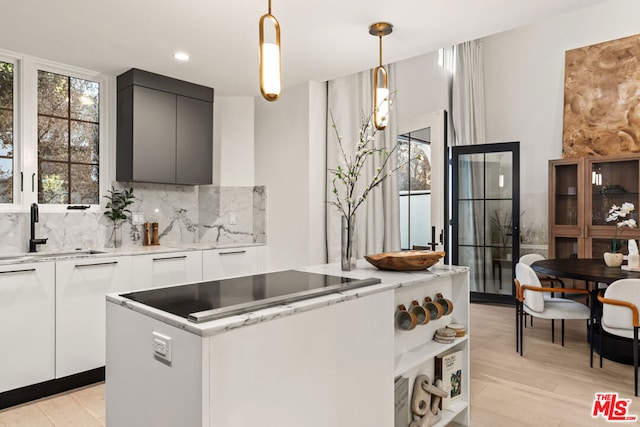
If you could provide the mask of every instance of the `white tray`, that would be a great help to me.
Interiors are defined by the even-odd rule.
[[[621,269],[627,271],[640,272],[640,268],[632,267],[627,266],[629,265],[623,265],[622,264]]]

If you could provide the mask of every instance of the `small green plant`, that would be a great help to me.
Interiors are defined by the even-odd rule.
[[[109,200],[106,205],[107,210],[103,213],[115,223],[121,220],[125,220],[128,218],[127,213],[132,213],[127,207],[134,203],[134,199],[133,188],[117,190],[112,186],[108,192],[111,194],[103,196]]]

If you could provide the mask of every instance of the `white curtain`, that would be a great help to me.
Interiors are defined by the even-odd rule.
[[[359,139],[359,131],[363,118],[367,118],[373,109],[373,82],[372,71],[366,71],[333,80],[328,82],[327,159],[327,167],[334,168],[342,164],[336,133],[330,118],[332,113],[347,154],[351,156]],[[356,254],[358,259],[367,254],[399,250],[400,246],[399,211],[399,200],[396,174],[393,175],[370,193],[366,201],[356,210]],[[327,203],[327,249],[329,262],[336,262],[340,260],[341,231],[341,216],[336,207]],[[396,145],[397,133],[397,122],[395,110],[392,106],[389,116],[389,123],[385,129],[376,133],[375,147],[383,146],[390,150]],[[381,161],[376,155],[368,158],[363,173],[358,179],[356,195],[361,195],[363,190],[371,181],[377,167],[381,166]],[[389,89],[392,94],[395,89],[395,68],[393,64],[385,66],[389,76]],[[334,200],[332,181],[333,175],[327,173],[327,201]],[[397,158],[395,154],[391,158],[391,169],[397,164]],[[399,102],[397,95],[394,102]]]
[[[455,71],[453,75],[452,102],[452,115],[454,131],[454,145],[465,145],[485,143],[485,107],[483,53],[483,45],[481,40],[472,40],[455,46],[456,58]]]

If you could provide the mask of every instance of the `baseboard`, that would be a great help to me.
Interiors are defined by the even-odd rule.
[[[105,366],[58,379],[51,380],[0,393],[0,410],[10,407],[53,395],[88,385],[104,381],[105,377]]]

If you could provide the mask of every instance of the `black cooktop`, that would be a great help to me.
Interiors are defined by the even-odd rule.
[[[123,294],[121,296],[198,323],[278,305],[289,303],[336,292],[381,283],[379,278],[357,279],[291,270],[212,281],[208,281],[165,288],[160,288]]]

